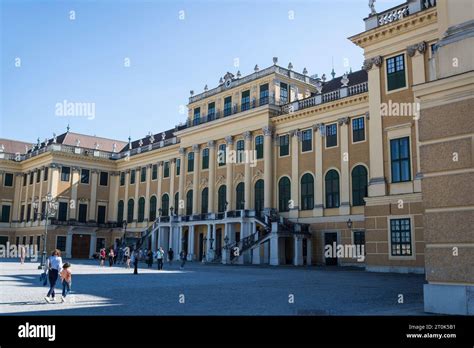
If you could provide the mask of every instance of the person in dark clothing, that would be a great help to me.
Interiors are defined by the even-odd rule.
[[[172,248],[169,248],[168,253],[168,258],[169,264],[171,267],[172,263],[174,256],[174,252]]]
[[[109,267],[112,267],[114,263],[114,249],[112,248],[110,248],[108,256],[109,262]]]
[[[138,274],[138,267],[139,255],[138,250],[135,250],[132,255],[133,259],[134,269],[134,274]]]
[[[183,269],[186,261],[187,256],[187,252],[183,249],[180,254],[181,261],[181,265],[180,268]]]
[[[153,253],[151,249],[149,251],[148,249],[147,256],[147,260],[148,268],[151,268],[153,263]]]

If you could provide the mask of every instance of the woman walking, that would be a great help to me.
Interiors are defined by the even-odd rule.
[[[114,249],[112,248],[110,248],[108,256],[109,262],[109,267],[112,267],[114,263],[114,254],[115,256]]]
[[[47,295],[44,299],[49,303],[54,301],[55,295],[55,287],[58,277],[59,272],[62,270],[62,262],[61,253],[59,249],[55,249],[52,253],[47,262],[48,274],[49,281],[50,285],[50,288]]]
[[[100,251],[100,266],[103,267],[105,262],[106,254],[105,248],[102,248]]]

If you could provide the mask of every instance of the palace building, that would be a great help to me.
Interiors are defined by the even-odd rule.
[[[474,123],[472,119],[474,82],[472,49],[473,37],[472,1],[409,0],[399,6],[379,13],[373,11],[365,20],[365,31],[348,38],[364,50],[365,60],[361,70],[327,78],[294,71],[291,63],[283,68],[274,57],[273,65],[246,75],[226,73],[215,87],[189,97],[187,123],[132,141],[121,141],[68,132],[32,144],[0,138],[0,243],[37,244],[42,249],[49,200],[57,201],[57,206],[48,223],[47,249],[60,248],[67,257],[89,258],[101,248],[128,239],[147,236],[146,248],[161,247],[187,251],[189,260],[242,264],[359,266],[368,271],[425,273],[428,282],[425,286],[425,304],[430,312],[472,314],[474,310],[468,299],[474,295],[473,176]],[[450,304],[447,293],[456,293],[457,306]]]

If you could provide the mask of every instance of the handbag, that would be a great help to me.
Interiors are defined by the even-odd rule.
[[[47,276],[47,270],[45,270],[42,274],[41,272],[40,278],[40,282],[44,283],[43,284],[43,286],[46,286],[48,281]]]

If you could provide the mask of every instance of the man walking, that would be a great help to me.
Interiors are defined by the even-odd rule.
[[[162,270],[163,268],[163,264],[164,252],[162,247],[159,247],[156,253],[156,257],[158,262],[158,270]]]

